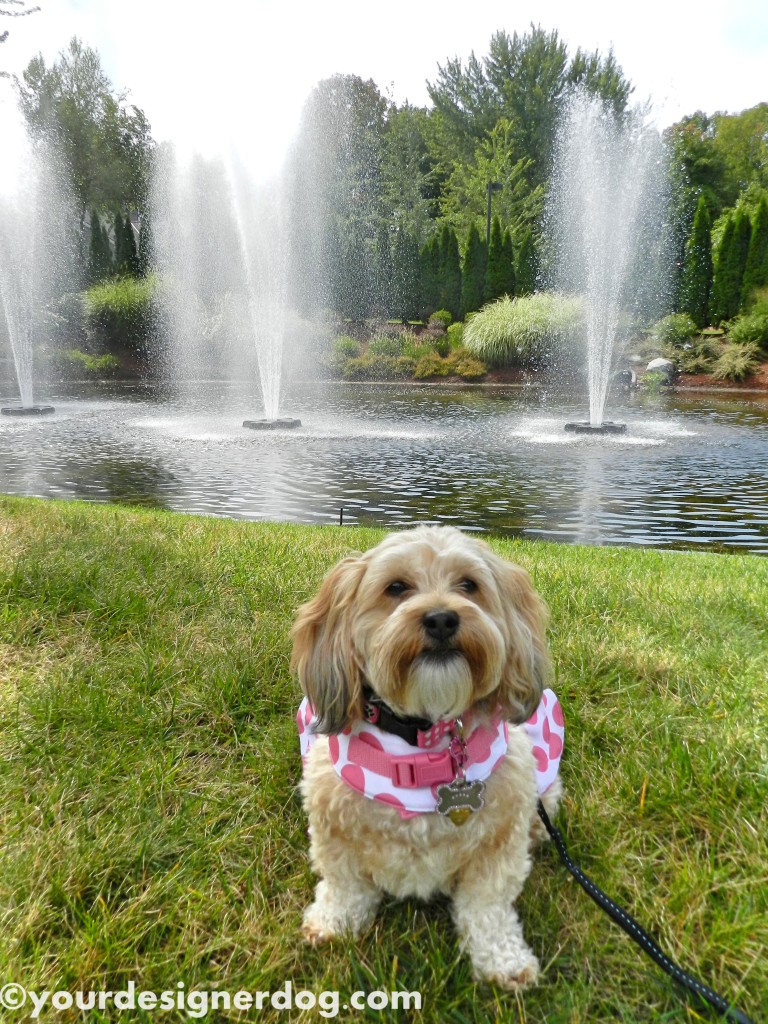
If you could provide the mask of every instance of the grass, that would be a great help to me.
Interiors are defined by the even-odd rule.
[[[467,320],[463,336],[464,344],[471,353],[486,362],[497,364],[525,365],[549,360],[550,350],[568,354],[572,349],[583,322],[583,303],[579,297],[550,292],[541,292],[532,295],[515,298],[505,296],[486,305]]]
[[[304,822],[296,792],[300,771],[294,715],[300,695],[288,672],[290,622],[297,606],[314,591],[323,573],[344,553],[373,546],[383,534],[375,530],[247,523],[97,505],[0,498],[0,985],[9,979],[34,989],[120,989],[132,978],[140,989],[204,988],[278,990],[289,979],[309,992],[402,989],[423,993],[421,1014],[339,1013],[339,1021],[366,1018],[456,1022],[663,1022],[714,1019],[654,966],[570,880],[549,846],[538,853],[520,907],[528,939],[546,968],[539,987],[517,998],[473,982],[443,904],[388,903],[364,938],[309,950],[298,941],[301,913],[313,890]],[[767,676],[768,561],[756,557],[572,547],[494,539],[496,550],[527,567],[552,610],[551,639],[567,726],[563,773],[567,796],[560,819],[576,861],[657,936],[669,954],[755,1017],[768,1005],[768,715]],[[88,1020],[185,1020],[184,1012],[120,1015],[114,1010],[90,1014]],[[263,1010],[258,1020],[318,1020],[318,1012]],[[246,1016],[218,1011],[209,1020],[244,1020]],[[76,1020],[74,1011],[40,1019]]]

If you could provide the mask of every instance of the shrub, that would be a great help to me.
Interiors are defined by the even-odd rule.
[[[464,343],[469,351],[487,363],[522,365],[546,362],[553,347],[561,352],[570,352],[583,324],[583,302],[579,297],[550,292],[541,292],[533,295],[512,299],[507,296],[487,305],[466,323],[464,331]]]
[[[681,372],[691,374],[710,373],[723,348],[717,341],[703,338],[699,342],[688,346],[674,353]]]
[[[145,278],[120,277],[92,286],[82,294],[82,299],[86,337],[99,349],[123,348],[141,356],[146,355],[148,342],[151,335],[154,318],[153,302],[157,287],[157,279],[153,274]]]
[[[736,318],[729,329],[729,339],[739,344],[753,344],[761,346],[768,346],[768,309],[764,312],[754,312]]]
[[[400,335],[395,337],[386,335],[377,335],[369,341],[368,350],[368,354],[372,356],[387,356],[396,357],[401,355],[403,350],[403,341]]]
[[[715,364],[712,376],[718,380],[724,380],[741,381],[753,374],[759,368],[759,347],[755,344],[729,344],[723,351]]]
[[[487,373],[487,366],[463,347],[453,351],[446,361],[449,367],[449,372],[469,381],[483,378]]]
[[[414,369],[413,376],[417,379],[423,379],[435,376],[447,376],[451,370],[447,360],[443,359],[435,351],[429,351],[420,358]]]
[[[445,309],[441,309],[434,312],[429,318],[429,326],[433,326],[440,323],[446,331],[453,321],[453,317],[450,311]]]
[[[416,364],[415,360],[406,356],[371,355],[367,352],[364,356],[348,360],[344,369],[343,374],[345,380],[378,380],[397,379],[407,377],[413,374]]]
[[[50,357],[50,364],[54,370],[64,374],[69,374],[75,372],[82,372],[89,376],[106,377],[114,376],[121,368],[121,364],[118,358],[110,354],[98,356],[85,353],[77,349],[54,352]]]
[[[447,337],[451,349],[457,349],[463,345],[464,325],[463,323],[458,322],[450,325],[447,329]]]
[[[673,313],[659,320],[654,326],[654,335],[663,343],[675,346],[685,342],[697,333],[697,326],[690,315],[686,313]]]

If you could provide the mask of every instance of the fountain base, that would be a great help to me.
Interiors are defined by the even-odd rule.
[[[565,430],[571,432],[591,434],[617,434],[626,432],[626,424],[610,421],[604,421],[600,424],[594,425],[587,421],[578,421],[565,424]]]
[[[1,415],[16,416],[40,416],[54,413],[55,410],[53,406],[20,406],[14,406],[4,407],[0,409]]]
[[[279,419],[267,419],[247,420],[243,421],[243,427],[255,430],[280,430],[297,428],[301,426],[301,420],[293,418],[281,418]]]

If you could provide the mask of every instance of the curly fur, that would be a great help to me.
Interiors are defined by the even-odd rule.
[[[546,612],[525,571],[499,558],[488,546],[450,527],[426,527],[392,535],[363,555],[344,560],[328,574],[315,597],[299,609],[293,631],[293,667],[316,712],[320,733],[336,734],[362,716],[364,685],[369,685],[398,713],[434,719],[454,717],[472,709],[477,720],[498,710],[513,724],[523,723],[537,706],[550,667],[545,637]],[[469,952],[476,975],[506,988],[522,987],[536,980],[539,962],[527,946],[513,905],[530,870],[530,848],[537,837],[535,766],[528,737],[521,728],[510,728],[507,756],[486,783],[485,806],[460,827],[434,812],[403,820],[394,809],[355,792],[334,771],[324,736],[312,746],[301,789],[310,824],[310,859],[320,881],[304,916],[303,935],[315,945],[343,932],[358,933],[370,924],[383,893],[424,898],[443,892],[452,898],[453,916],[462,945]],[[425,616],[436,611],[456,613],[459,623],[455,636],[438,643],[425,628]],[[545,795],[546,806],[554,813],[561,790],[557,782]]]

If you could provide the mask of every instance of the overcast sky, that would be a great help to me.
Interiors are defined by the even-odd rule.
[[[27,0],[40,3],[41,12],[20,19],[0,18],[0,31],[10,29],[10,37],[0,48],[0,68],[17,72],[39,51],[50,64],[74,34],[98,51],[115,88],[130,90],[130,99],[146,112],[155,140],[174,139],[181,147],[212,151],[233,136],[245,143],[254,160],[270,171],[276,167],[294,128],[304,99],[316,82],[338,71],[372,79],[398,102],[429,103],[425,80],[435,80],[438,64],[453,56],[486,55],[491,34],[498,30],[525,32],[532,21],[549,30],[556,29],[572,54],[578,48],[606,53],[611,46],[639,101],[652,98],[657,120],[662,127],[695,110],[736,112],[768,99],[768,2],[764,0],[685,0],[648,0],[633,5],[585,0],[483,0],[475,1],[391,0],[373,5],[363,0],[85,0]],[[9,83],[0,79],[0,105],[9,103]]]

